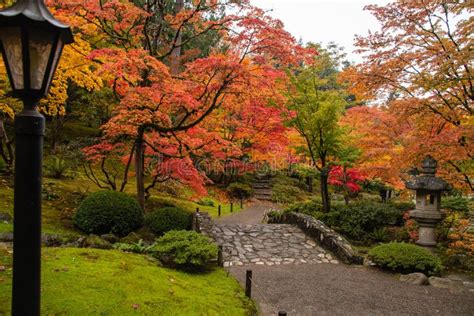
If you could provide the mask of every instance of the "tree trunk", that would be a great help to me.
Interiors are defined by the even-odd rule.
[[[324,166],[320,173],[320,180],[321,194],[323,206],[323,212],[329,212],[330,210],[330,201],[328,187],[328,171]]]
[[[308,192],[313,193],[313,177],[309,176],[307,177],[306,178],[307,188]]]
[[[8,138],[8,136],[4,127],[4,123],[2,119],[0,119],[0,155],[9,169],[10,169],[13,163],[14,158],[13,149],[11,143],[11,142]]]
[[[136,141],[135,152],[135,168],[136,178],[137,196],[137,200],[141,208],[144,209],[145,203],[145,194],[144,171],[144,156],[145,146],[143,142],[143,138],[139,136]]]
[[[174,49],[172,50],[171,57],[171,62],[170,68],[171,74],[172,76],[176,76],[179,72],[180,62],[181,52],[182,34],[182,30],[178,30],[179,33],[176,34],[175,45]],[[176,0],[175,5],[174,11],[176,16],[184,7],[184,0]]]

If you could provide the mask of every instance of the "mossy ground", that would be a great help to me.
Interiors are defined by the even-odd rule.
[[[78,235],[81,233],[72,225],[72,218],[76,208],[85,196],[99,189],[82,174],[78,173],[74,179],[55,179],[44,177],[43,181],[42,226],[42,231],[45,233],[67,235]],[[209,191],[211,195],[206,199],[214,201],[214,206],[201,205],[197,203],[198,198],[194,197],[191,191],[181,187],[173,194],[160,192],[160,188],[154,191],[152,197],[149,198],[146,204],[147,211],[165,205],[175,205],[183,208],[189,211],[195,211],[198,207],[202,212],[207,212],[213,217],[218,217],[218,205],[221,205],[221,215],[224,216],[230,214],[230,203],[223,198],[220,193],[211,188]],[[0,212],[7,213],[13,216],[13,181],[11,176],[0,175]],[[0,232],[11,232],[13,228],[11,223],[0,222]],[[127,187],[126,192],[133,195],[135,186],[132,178],[130,183]],[[234,203],[233,211],[237,212],[241,210],[240,203]]]
[[[189,273],[160,267],[142,255],[124,253],[119,251],[111,250],[68,248],[44,248],[42,266],[42,314],[51,315],[219,315],[248,315],[256,313],[254,306],[245,296],[237,281],[228,275],[226,271],[217,267],[202,273]],[[10,315],[11,285],[11,254],[5,249],[0,249],[0,265],[5,265],[7,269],[0,273],[0,315]]]

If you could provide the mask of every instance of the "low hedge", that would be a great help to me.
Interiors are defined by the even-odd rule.
[[[89,234],[93,233],[98,235],[112,233],[121,236],[125,236],[135,229],[139,228],[143,222],[143,212],[136,200],[124,193],[113,191],[100,191],[91,194],[82,201],[74,214],[73,221],[74,225],[84,232]]]
[[[154,233],[158,235],[162,235],[167,232],[173,230],[184,230],[189,229],[191,225],[192,217],[191,213],[183,209],[176,207],[164,207],[155,210],[148,214],[147,215],[145,220],[147,225]]]
[[[371,249],[368,254],[370,260],[383,269],[404,273],[421,272],[430,275],[438,275],[440,272],[442,267],[440,259],[424,248],[412,244],[402,243],[389,243],[377,246]]]

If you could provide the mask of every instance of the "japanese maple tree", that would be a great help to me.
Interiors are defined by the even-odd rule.
[[[343,192],[345,203],[348,204],[350,196],[355,193],[360,192],[361,188],[359,183],[365,180],[365,178],[358,169],[354,168],[349,168],[344,165],[338,165],[332,167],[329,173],[328,183],[337,187]]]

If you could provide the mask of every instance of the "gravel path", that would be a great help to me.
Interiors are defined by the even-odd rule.
[[[474,292],[453,293],[446,289],[440,289],[429,286],[420,286],[404,283],[397,280],[396,276],[359,266],[324,264],[316,264],[273,266],[260,266],[232,267],[228,269],[245,287],[245,271],[250,268],[253,272],[253,279],[252,296],[258,302],[263,315],[276,315],[279,310],[285,311],[290,315],[474,315]]]
[[[270,202],[254,202],[240,212],[233,213],[233,214],[218,218],[214,220],[216,223],[229,224],[258,224],[262,223],[263,216],[265,211],[271,208],[277,208],[277,206]]]

